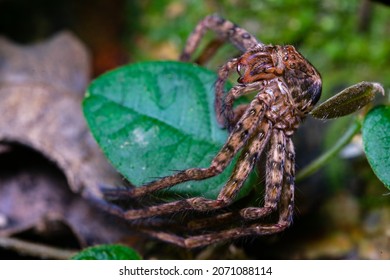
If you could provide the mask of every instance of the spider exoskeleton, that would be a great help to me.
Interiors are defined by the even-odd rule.
[[[123,210],[114,206],[110,207],[109,211],[128,220],[135,220],[192,210],[197,213],[207,213],[208,217],[195,224],[199,228],[209,229],[193,236],[180,236],[162,231],[155,231],[144,228],[143,231],[157,238],[188,248],[201,246],[220,241],[251,235],[267,235],[283,231],[292,223],[294,203],[294,146],[291,138],[294,132],[319,99],[321,94],[322,83],[320,75],[314,67],[291,45],[280,46],[263,44],[245,30],[230,22],[216,15],[211,15],[202,20],[191,35],[181,56],[181,60],[188,61],[198,46],[201,39],[207,30],[215,31],[220,39],[232,42],[244,54],[225,63],[219,70],[215,88],[215,110],[218,123],[229,130],[230,134],[226,142],[214,158],[208,168],[190,168],[162,178],[139,187],[106,191],[106,198],[117,199],[125,197],[137,199],[177,184],[192,180],[201,180],[218,175],[224,170],[235,156],[239,154],[238,159],[231,175],[215,200],[196,197],[135,209]],[[237,194],[264,152],[266,159],[266,171],[264,204],[258,207],[247,207],[237,211],[215,212],[232,204]],[[237,71],[239,76],[238,83],[225,94],[224,86],[232,71]],[[233,107],[234,100],[249,93],[257,93],[250,104]],[[278,217],[275,223],[265,223],[262,219],[276,212]],[[211,231],[216,222],[235,226]],[[229,223],[233,218],[240,223]]]

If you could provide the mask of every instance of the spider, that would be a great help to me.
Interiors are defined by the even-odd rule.
[[[263,44],[245,30],[231,22],[216,15],[211,15],[201,20],[188,40],[181,57],[182,61],[188,61],[196,50],[203,36],[207,30],[215,31],[220,40],[229,41],[244,53],[240,57],[231,59],[220,68],[215,86],[215,109],[217,120],[220,126],[229,130],[230,134],[226,142],[213,159],[209,167],[183,170],[136,188],[105,190],[105,199],[117,200],[125,198],[138,199],[152,194],[157,191],[191,180],[201,180],[218,175],[225,169],[235,156],[239,154],[238,159],[230,177],[215,200],[198,197],[183,199],[135,209],[124,210],[114,205],[107,207],[108,211],[128,220],[136,220],[154,217],[163,217],[169,214],[190,211],[200,214],[204,213],[206,217],[199,220],[193,228],[204,229],[222,224],[235,226],[207,232],[203,231],[198,235],[182,237],[172,233],[143,229],[147,234],[183,247],[192,248],[206,245],[216,242],[251,235],[267,235],[280,232],[290,226],[293,220],[294,196],[295,157],[294,146],[291,138],[294,132],[320,98],[322,87],[321,77],[317,70],[292,46],[267,45]],[[260,207],[245,207],[236,211],[217,212],[230,207],[240,189],[259,160],[263,153],[266,158],[266,171],[264,204]],[[239,76],[237,84],[225,94],[224,86],[232,71],[237,71]],[[233,106],[235,99],[251,93],[257,93],[252,101],[245,105]],[[277,218],[274,223],[261,222],[264,218],[276,213]]]

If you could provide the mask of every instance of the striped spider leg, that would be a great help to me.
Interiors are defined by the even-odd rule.
[[[142,230],[154,237],[185,247],[191,248],[248,235],[265,235],[280,232],[290,225],[293,217],[294,199],[294,148],[291,138],[294,132],[305,117],[311,110],[320,97],[322,84],[320,75],[312,65],[292,46],[265,45],[259,42],[245,30],[215,15],[211,15],[202,20],[191,35],[181,57],[182,60],[190,60],[206,30],[214,31],[222,40],[228,40],[244,53],[241,56],[230,60],[219,69],[215,92],[215,109],[218,123],[229,130],[230,134],[226,142],[214,158],[209,167],[186,169],[133,189],[122,189],[106,191],[106,198],[119,199],[124,197],[133,198],[141,198],[183,182],[194,180],[201,180],[219,175],[238,154],[238,159],[230,177],[215,200],[197,197],[168,202],[137,209],[122,210],[118,208],[108,208],[109,211],[128,220],[135,220],[192,210],[201,213],[209,214],[218,209],[223,209],[232,204],[239,191],[262,155],[266,154],[266,171],[264,204],[259,207],[248,207],[235,212],[219,213],[194,223],[195,227],[212,227],[213,223],[230,219],[234,217],[246,222],[236,226],[223,228],[207,233],[183,237],[170,233],[147,229]],[[224,86],[232,71],[237,71],[239,75],[238,84],[228,92],[224,92]],[[234,100],[248,93],[257,93],[250,104],[234,108]],[[277,213],[278,219],[275,224],[266,224],[258,220],[273,213]]]

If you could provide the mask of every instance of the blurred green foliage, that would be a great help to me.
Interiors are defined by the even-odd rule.
[[[385,88],[390,86],[390,69],[389,65],[390,57],[390,7],[372,2],[369,8],[362,8],[364,0],[329,0],[325,1],[309,0],[248,0],[244,1],[234,0],[211,1],[187,0],[134,1],[128,0],[130,6],[134,9],[139,9],[138,42],[129,44],[132,48],[134,60],[171,59],[178,55],[184,44],[186,39],[199,20],[210,13],[217,13],[247,29],[264,43],[281,44],[293,44],[314,64],[323,75],[324,83],[324,98],[334,94],[335,90],[364,80],[377,81],[383,84]],[[363,20],[361,10],[365,10],[368,16],[367,20]]]

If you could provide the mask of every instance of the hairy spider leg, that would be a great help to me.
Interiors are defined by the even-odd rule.
[[[252,146],[247,150],[242,153],[248,153],[244,156],[249,157],[256,157],[256,162],[264,150],[270,139],[271,132],[272,128],[272,124],[267,120],[263,120],[263,121],[256,133],[256,137],[253,142]],[[188,226],[192,229],[197,229],[204,228],[221,224],[225,223],[232,220],[241,218],[242,216],[241,211],[237,212],[228,212],[216,215],[212,217],[195,220],[188,223]],[[223,189],[220,193],[218,197],[219,199],[223,199],[224,196],[229,196],[229,192],[235,191],[227,188],[226,190]],[[237,162],[236,168],[235,172],[240,172],[239,167],[240,162]],[[246,218],[250,219],[252,218],[245,215],[242,217]]]
[[[293,219],[294,197],[294,187],[295,165],[295,157],[294,146],[291,137],[286,137],[282,131],[282,133],[286,143],[285,146],[286,148],[282,190],[281,189],[279,208],[279,218],[278,223],[271,225],[267,225],[254,223],[246,227],[240,227],[222,231],[221,232],[195,236],[187,238],[181,241],[188,248],[194,248],[210,244],[216,241],[221,241],[252,235],[267,235],[281,232],[291,225]]]
[[[232,59],[226,63],[221,67],[220,68],[218,72],[218,78],[215,85],[215,92],[214,109],[216,113],[216,115],[217,123],[223,128],[229,126],[229,122],[228,124],[224,112],[224,107],[225,91],[224,89],[226,81],[231,71],[238,68],[237,67],[237,66],[239,59],[235,58],[233,59]]]
[[[291,137],[285,136],[283,132],[282,133],[285,138],[285,160],[284,169],[282,190],[281,190],[279,206],[279,219],[277,224],[273,225],[267,225],[251,224],[247,229],[243,228],[231,229],[226,231],[221,234],[214,235],[212,234],[190,237],[182,241],[189,247],[197,247],[213,243],[214,241],[223,239],[228,240],[228,239],[257,234],[258,235],[263,235],[276,233],[284,230],[285,228],[289,227],[293,220],[294,196],[295,159],[294,145],[292,141]],[[261,215],[253,218],[261,218],[262,212],[254,212]],[[221,215],[229,216],[225,213]],[[245,207],[244,209],[241,211],[245,211]]]
[[[210,177],[211,172],[219,174],[223,170],[245,143],[249,146],[243,150],[238,160],[231,176],[226,184],[222,189],[217,199],[213,200],[197,197],[162,204],[140,209],[133,209],[124,211],[123,216],[127,219],[131,220],[170,213],[188,209],[201,211],[205,211],[223,207],[231,203],[251,171],[255,163],[260,152],[264,149],[264,145],[260,147],[259,143],[264,143],[267,138],[269,126],[266,124],[257,129],[262,122],[267,105],[256,97],[250,104],[250,108],[236,125],[235,129],[222,149],[213,160],[210,168],[193,168],[182,171],[174,175],[163,178],[155,182],[157,185],[157,189],[153,183],[143,186],[143,195],[153,190],[161,189],[161,182],[169,181],[163,187],[169,187],[173,185],[172,181],[177,182],[182,182],[192,180],[200,180],[205,178],[204,176]]]
[[[240,155],[230,177],[227,182],[221,190],[216,200],[208,199],[201,197],[196,197],[158,205],[145,208],[125,211],[124,216],[128,219],[133,219],[146,218],[148,217],[186,210],[207,211],[221,208],[231,204],[246,180],[252,170],[265,147],[270,135],[270,122],[266,121],[264,125],[250,138],[247,145],[243,150]]]
[[[285,138],[285,159],[283,181],[280,195],[279,210],[279,218],[278,223],[271,225],[267,225],[255,223],[247,226],[239,227],[212,233],[189,237],[187,238],[178,238],[175,236],[170,236],[168,241],[173,242],[176,244],[183,244],[182,246],[189,248],[193,248],[208,245],[217,241],[222,241],[252,235],[265,235],[274,234],[282,231],[289,227],[293,219],[294,197],[294,181],[295,171],[294,146],[290,137],[286,137],[283,132],[281,132],[283,136],[279,136],[278,139]],[[261,211],[254,213],[262,215]]]
[[[209,15],[202,20],[198,24],[194,30],[191,34],[188,39],[185,47],[180,57],[180,60],[185,61],[189,61],[193,53],[194,53],[207,30],[211,30],[215,32],[220,36],[222,40],[229,41],[234,45],[240,50],[244,52],[249,49],[259,44],[260,44],[257,39],[244,29],[239,27],[235,24],[220,17],[216,15]]]
[[[206,31],[211,30],[217,33],[220,38],[215,42],[229,41],[239,49],[244,52],[261,44],[257,39],[244,29],[239,27],[235,24],[216,15],[210,15],[200,21],[188,39],[185,47],[180,57],[180,61],[189,61],[192,55],[198,46]],[[236,122],[237,118],[233,120],[233,113],[229,124],[227,121],[223,111],[224,106],[223,102],[224,96],[224,86],[230,72],[236,68],[238,59],[234,58],[228,62],[219,69],[219,77],[216,83],[216,95],[214,107],[215,107],[217,122],[222,127],[230,127],[229,131],[231,130],[232,122]],[[209,59],[220,45],[218,42],[216,47],[209,53],[205,54],[206,59]],[[237,113],[243,112],[243,107],[240,107]],[[204,56],[201,60],[205,60]]]
[[[284,168],[285,172],[279,208],[279,219],[278,223],[269,225],[267,224],[254,223],[246,226],[238,227],[211,233],[198,235],[185,238],[170,233],[158,231],[158,232],[148,229],[142,229],[142,231],[155,238],[186,248],[194,248],[208,245],[218,241],[220,242],[252,235],[268,235],[277,233],[283,231],[292,223],[294,194],[294,181],[292,180],[294,176],[294,157],[292,152],[294,148],[291,140],[288,136],[286,140],[287,154],[286,159],[286,163]]]
[[[263,118],[266,110],[272,102],[268,97],[268,102],[262,101],[256,98],[249,104],[249,109],[242,117],[230,135],[227,141],[212,161],[210,166],[207,168],[192,168],[178,172],[178,173],[168,176],[162,178],[139,187],[131,189],[109,189],[103,190],[105,196],[109,198],[122,197],[130,197],[134,198],[146,195],[162,189],[170,187],[177,184],[192,180],[201,180],[215,176],[221,173],[228,165],[240,149],[244,146],[251,135],[252,135],[261,119]]]
[[[295,156],[294,145],[292,141],[291,137],[287,136],[286,139],[286,152],[284,170],[284,174],[283,187],[280,201],[279,212],[279,225],[287,227],[292,223],[293,217],[294,204],[295,174]]]
[[[279,223],[269,225],[256,223],[246,226],[233,228],[207,234],[203,234],[186,238],[185,238],[178,244],[184,244],[184,247],[189,248],[194,248],[211,244],[215,242],[220,242],[247,236],[254,235],[268,235],[277,233],[284,230],[289,226],[285,223],[281,223],[277,222]],[[165,240],[171,242],[176,239],[174,234],[174,236],[170,236],[170,240]],[[288,214],[292,216],[292,213]]]
[[[288,146],[286,146],[286,137],[282,131],[277,129],[272,129],[271,143],[268,155],[266,170],[266,186],[264,206],[262,207],[249,207],[242,209],[237,213],[231,212],[220,214],[211,218],[207,218],[193,221],[189,223],[190,229],[195,229],[204,228],[210,226],[215,226],[216,223],[222,224],[228,221],[244,218],[246,220],[251,220],[260,219],[268,215],[277,209],[281,194],[282,188],[286,188],[286,183],[291,190],[289,192],[285,191],[283,192],[289,197],[283,201],[290,201],[290,197],[293,202],[293,193],[292,194],[292,198],[290,193],[293,192],[294,185],[294,152],[291,139],[288,137]],[[268,126],[273,127],[270,123]]]
[[[284,133],[277,129],[273,129],[271,134],[271,138],[269,151],[267,156],[266,167],[266,186],[264,202],[264,206],[260,208],[256,207],[252,207],[243,209],[240,213],[243,218],[248,219],[256,219],[265,216],[272,212],[277,208],[280,197],[283,181],[284,168],[285,154],[285,140]]]
[[[248,106],[247,104],[239,106],[233,110],[233,105],[235,100],[242,96],[256,91],[261,93],[264,89],[264,81],[259,81],[249,84],[239,84],[230,89],[225,98],[225,101],[222,110],[222,115],[223,115],[229,131],[231,131],[235,125],[237,121],[236,120],[241,117],[241,116],[246,110]]]
[[[272,128],[271,122],[264,119],[260,124],[254,135],[251,140],[248,144],[248,146],[244,147],[239,159],[236,164],[229,180],[230,183],[226,184],[219,194],[217,200],[223,200],[227,202],[231,202],[236,195],[242,185],[243,181],[247,178],[257,162],[264,149],[266,145],[269,141],[270,136],[270,132]]]

